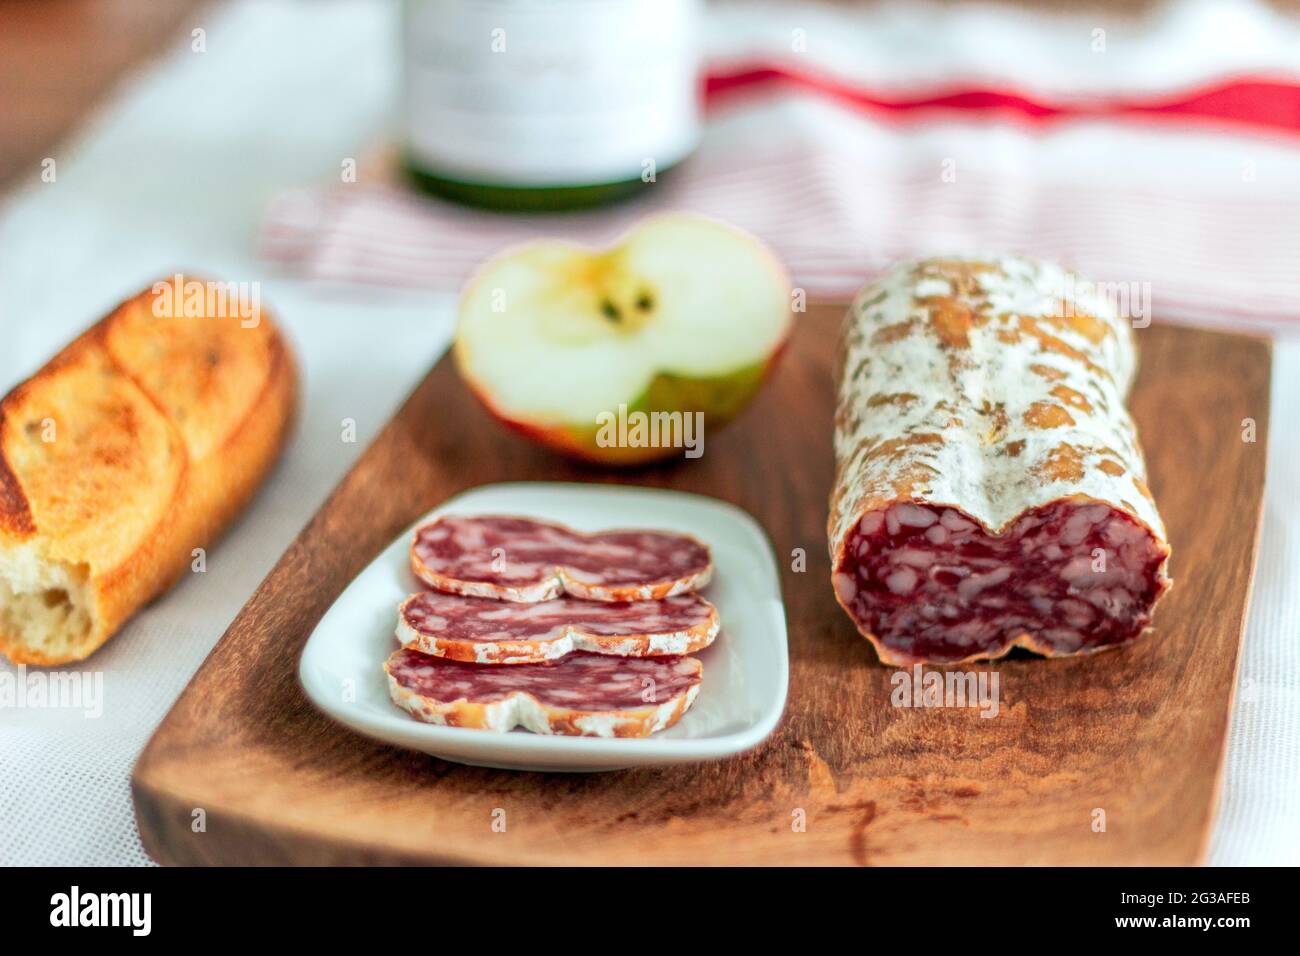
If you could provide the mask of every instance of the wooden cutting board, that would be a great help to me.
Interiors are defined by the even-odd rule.
[[[708,437],[703,458],[629,472],[596,471],[558,459],[501,428],[469,397],[446,358],[434,368],[254,594],[158,729],[134,769],[133,790],[141,837],[152,857],[166,863],[340,863],[1189,864],[1202,859],[1214,807],[1261,514],[1269,401],[1270,350],[1260,339],[1157,325],[1138,332],[1143,367],[1131,402],[1148,456],[1151,482],[1173,544],[1174,589],[1157,612],[1157,633],[1126,649],[1075,660],[1013,659],[979,668],[1000,674],[1000,714],[984,720],[975,709],[909,709],[890,706],[891,676],[832,599],[825,539],[826,501],[831,479],[832,358],[842,306],[810,310],[771,383],[739,422]],[[767,744],[744,756],[710,764],[587,775],[550,775],[471,768],[372,742],[326,719],[306,700],[295,679],[299,653],[318,620],[352,578],[413,520],[449,496],[474,485],[520,479],[621,482],[682,489],[726,499],[746,509],[764,526],[782,560],[791,654],[790,694],[784,719]],[[797,547],[807,553],[806,571],[795,572],[788,558]],[[1243,419],[1255,420],[1255,442],[1243,441]]]

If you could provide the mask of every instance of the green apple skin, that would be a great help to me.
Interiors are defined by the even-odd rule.
[[[685,414],[704,413],[704,453],[708,453],[708,441],[712,433],[734,419],[750,402],[773,371],[786,346],[785,340],[767,359],[719,376],[700,378],[690,378],[664,373],[657,374],[640,396],[626,404],[628,413],[680,412]],[[685,449],[681,447],[636,447],[602,446],[596,441],[600,426],[595,424],[539,423],[512,418],[495,407],[488,395],[470,381],[471,390],[494,417],[513,430],[568,457],[590,464],[617,467],[635,467],[675,457],[684,457]]]

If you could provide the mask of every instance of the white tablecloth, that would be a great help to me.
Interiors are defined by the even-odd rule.
[[[31,181],[0,206],[0,391],[31,373],[67,339],[121,298],[176,268],[196,268],[231,279],[256,280],[293,340],[305,371],[304,418],[283,462],[252,508],[209,556],[207,574],[192,576],[141,615],[79,670],[104,675],[102,715],[55,709],[0,709],[0,863],[91,865],[147,863],[135,832],[128,789],[129,770],[148,736],[257,584],[448,340],[451,303],[445,294],[328,289],[275,277],[252,253],[258,222],[270,200],[287,188],[336,176],[344,158],[360,156],[389,129],[396,97],[395,7],[378,2],[298,3],[257,0],[198,14],[193,26],[206,29],[206,52],[193,52],[186,42],[124,88],[74,140],[55,148],[56,182]],[[1265,529],[1212,855],[1217,864],[1300,862],[1300,518],[1295,507],[1300,480],[1300,336],[1278,341]],[[356,444],[340,441],[340,423],[347,417],[359,423]]]

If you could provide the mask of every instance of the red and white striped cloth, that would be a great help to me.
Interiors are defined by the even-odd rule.
[[[1300,23],[1253,2],[1182,0],[1140,20],[1104,13],[1036,14],[1020,8],[908,5],[723,4],[709,7],[708,123],[702,147],[687,164],[646,188],[644,199],[590,213],[523,217],[482,213],[420,197],[390,185],[361,183],[301,189],[277,198],[268,211],[259,241],[265,258],[311,279],[455,291],[480,262],[505,246],[543,234],[596,243],[611,239],[641,215],[668,209],[693,210],[728,220],[763,237],[789,265],[796,284],[818,298],[843,297],[898,258],[932,253],[1014,251],[1061,260],[1099,281],[1145,284],[1157,317],[1214,322],[1245,320],[1268,324],[1300,320]]]

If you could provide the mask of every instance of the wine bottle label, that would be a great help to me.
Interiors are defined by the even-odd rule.
[[[478,184],[522,186],[581,186],[648,177],[690,153],[699,136],[701,98],[698,49],[699,0],[407,0],[405,23],[405,137],[410,158],[428,173]]]

